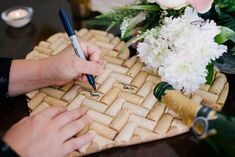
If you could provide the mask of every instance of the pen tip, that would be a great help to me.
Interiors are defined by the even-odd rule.
[[[96,89],[96,85],[94,83],[92,86],[95,91]]]

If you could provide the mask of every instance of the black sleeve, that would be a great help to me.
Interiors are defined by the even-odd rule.
[[[4,58],[0,57],[0,106],[8,96],[7,94],[8,92],[9,78],[10,70],[12,59],[13,58]]]
[[[16,152],[11,149],[9,145],[8,145],[3,141],[0,139],[0,157],[19,157],[16,153]]]

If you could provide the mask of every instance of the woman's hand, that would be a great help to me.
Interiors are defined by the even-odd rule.
[[[46,77],[51,81],[53,85],[61,85],[67,82],[68,82],[74,78],[82,80],[86,80],[86,76],[83,74],[91,74],[95,76],[101,74],[103,71],[103,61],[101,55],[101,51],[99,48],[92,44],[88,42],[80,42],[85,55],[88,61],[85,61],[79,58],[75,53],[71,45],[64,49],[62,52],[55,56],[51,57],[47,59],[48,65],[49,70],[47,72]]]
[[[68,153],[78,149],[84,145],[90,142],[95,135],[95,132],[90,132],[80,137],[72,137],[76,134],[82,130],[86,126],[90,123],[90,119],[85,115],[83,110],[79,110],[69,111],[64,108],[60,107],[51,107],[44,110],[33,116],[24,118],[10,128],[10,129],[5,135],[3,139],[6,143],[10,145],[12,149],[16,151],[20,156],[25,157],[62,157]]]
[[[101,55],[101,50],[93,44],[86,42],[80,42],[85,55],[88,61],[85,61],[79,58],[75,53],[71,45],[66,48],[56,55],[45,59],[37,60],[13,60],[10,71],[8,92],[9,96],[14,96],[28,92],[39,88],[56,85],[62,85],[70,81],[75,78],[75,79],[79,79],[86,80],[85,74],[100,75],[103,71],[103,61]]]

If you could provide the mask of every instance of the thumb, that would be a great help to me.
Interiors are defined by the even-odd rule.
[[[87,61],[80,59],[75,66],[75,70],[79,73],[87,74],[98,75],[102,73],[103,71],[103,67],[99,64],[95,62],[91,61]]]

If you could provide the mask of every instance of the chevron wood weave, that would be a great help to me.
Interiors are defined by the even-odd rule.
[[[70,110],[81,108],[87,108],[87,115],[91,117],[93,121],[90,125],[76,136],[80,136],[84,134],[89,130],[94,130],[97,134],[91,143],[74,152],[67,155],[70,156],[82,156],[110,148],[136,144],[160,139],[173,136],[187,132],[189,129],[181,120],[177,113],[174,112],[163,104],[159,103],[153,95],[152,91],[155,85],[160,81],[160,77],[155,73],[147,69],[137,56],[129,57],[129,51],[127,48],[124,53],[120,53],[120,49],[126,44],[118,38],[109,33],[97,30],[92,30],[82,29],[76,32],[78,38],[84,40],[92,42],[102,49],[103,55],[105,61],[105,69],[103,74],[95,78],[97,86],[97,91],[93,91],[87,82],[73,81],[61,87],[50,87],[44,88],[28,93],[28,107],[32,115],[50,106],[58,105],[63,106]],[[212,85],[202,85],[199,90],[192,94],[187,96],[193,101],[198,104],[204,104],[216,110],[221,110],[227,98],[229,87],[227,81],[226,76],[215,69],[215,78]],[[58,53],[70,43],[69,39],[65,33],[57,33],[46,40],[41,42],[27,55],[26,59],[38,59],[45,58]]]

